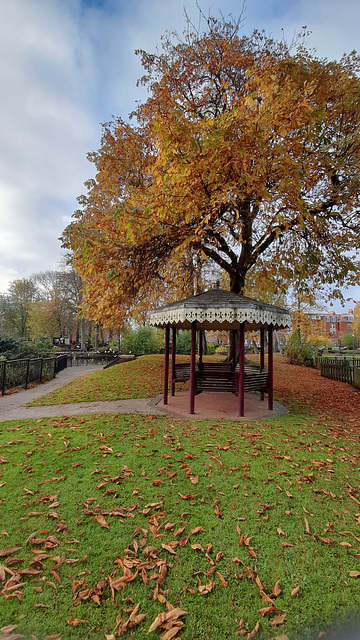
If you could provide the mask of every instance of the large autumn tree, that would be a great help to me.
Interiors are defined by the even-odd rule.
[[[357,251],[360,237],[359,203],[360,193],[360,102],[359,59],[354,52],[337,62],[319,58],[305,47],[301,37],[291,46],[273,40],[256,31],[251,37],[240,37],[237,22],[209,19],[201,32],[190,27],[182,40],[165,36],[160,54],[139,53],[145,72],[141,82],[148,86],[149,98],[136,109],[128,123],[118,118],[104,126],[100,150],[88,156],[97,168],[96,178],[87,183],[88,194],[79,198],[81,207],[64,233],[64,244],[74,252],[74,265],[86,284],[85,312],[105,324],[119,324],[126,311],[135,307],[145,309],[182,294],[192,293],[205,268],[212,264],[227,274],[232,292],[243,293],[247,279],[269,278],[275,290],[295,282],[299,287],[332,285],[336,296],[341,286],[359,282]]]

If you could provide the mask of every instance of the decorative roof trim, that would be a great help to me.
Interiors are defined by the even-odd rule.
[[[151,313],[150,318],[150,324],[154,326],[163,327],[168,324],[182,328],[190,326],[192,322],[196,321],[200,325],[204,325],[208,326],[213,325],[237,325],[244,322],[248,325],[254,325],[257,327],[273,325],[276,328],[286,328],[291,327],[291,321],[290,312],[284,309],[272,307],[272,309],[266,308],[259,308],[243,307],[239,308],[229,307],[197,307],[163,308]]]

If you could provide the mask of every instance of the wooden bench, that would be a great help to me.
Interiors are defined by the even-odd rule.
[[[174,383],[182,382],[182,383],[186,382],[191,379],[190,378],[190,363],[183,363],[179,364],[175,364],[175,372]],[[195,368],[196,374],[199,370],[199,368],[197,364],[196,363],[196,370]]]
[[[234,371],[229,363],[203,363],[201,370],[196,363],[196,393],[200,393],[203,391],[216,392],[231,392],[237,394],[239,379],[239,365]],[[267,391],[268,374],[267,370],[260,371],[260,369],[256,367],[245,365],[244,369],[245,373],[244,390],[246,392],[256,391],[265,392]],[[174,383],[183,383],[190,380],[190,363],[175,364],[175,372]]]
[[[267,392],[268,374],[267,370],[260,371],[260,369],[256,367],[245,365],[244,370],[245,375],[244,386],[244,391],[247,392],[256,391]],[[237,365],[236,369],[237,383],[236,387],[238,390],[239,378],[239,366]]]

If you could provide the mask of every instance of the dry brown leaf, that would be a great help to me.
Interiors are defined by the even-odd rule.
[[[9,625],[0,629],[0,633],[5,634],[3,635],[7,635],[9,634],[19,626],[15,624],[16,625]]]
[[[299,586],[295,586],[292,590],[291,593],[291,597],[297,597],[299,594],[300,588]]]
[[[220,580],[222,586],[225,588],[228,586],[228,583],[224,578],[219,572],[216,572],[216,573],[218,576]]]
[[[259,614],[264,617],[266,615],[270,615],[270,614],[275,612],[279,610],[275,607],[277,606],[268,606],[270,607],[266,607],[259,610],[258,611]]]
[[[281,594],[280,581],[279,579],[274,586],[272,592],[273,597],[277,597]]]
[[[262,590],[260,591],[260,595],[265,602],[270,605],[274,605],[275,607],[275,603],[273,599],[269,596]]]
[[[285,620],[286,616],[286,613],[283,613],[285,614],[275,616],[270,622],[270,625],[273,626],[279,626],[283,624]]]
[[[353,578],[357,578],[360,577],[360,571],[350,571],[349,574],[349,576]]]
[[[4,557],[12,554],[18,551],[19,549],[20,551],[22,547],[17,547],[13,548],[5,548],[0,550],[0,557]]]
[[[167,622],[172,622],[177,621],[179,617],[186,614],[186,611],[179,608],[174,608],[170,603],[166,602],[168,610],[169,609],[167,613],[160,613],[155,619],[149,628],[148,633],[150,633],[160,626]]]
[[[182,624],[178,626],[174,626],[168,630],[161,634],[160,639],[163,640],[170,640],[175,637],[175,635],[179,632],[183,625],[183,623],[180,623]]]
[[[162,543],[162,548],[166,550],[170,553],[174,555],[176,555],[176,553],[173,548],[172,549],[169,545],[163,544]]]
[[[202,585],[199,578],[198,579],[198,585],[199,592],[201,595],[205,595],[209,594],[212,590],[214,586],[214,583],[210,580],[206,585]]]
[[[308,535],[312,535],[311,533],[309,524],[307,519],[305,516],[304,520],[305,522],[305,528],[306,532]]]
[[[68,625],[76,627],[81,624],[86,624],[86,621],[84,620],[74,619],[74,618],[72,615],[71,617],[67,622]]]
[[[109,526],[104,517],[102,514],[98,514],[95,516],[95,520],[99,523],[98,524],[104,528],[110,529],[109,528]]]
[[[202,526],[198,526],[191,530],[191,534],[197,534],[195,533],[205,532],[205,531]]]
[[[258,620],[253,630],[247,636],[247,640],[252,640],[255,636],[257,633],[259,629],[259,622]]]

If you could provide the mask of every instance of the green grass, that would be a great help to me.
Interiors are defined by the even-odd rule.
[[[103,369],[78,379],[65,386],[46,395],[32,402],[28,406],[38,406],[85,402],[108,401],[123,399],[155,397],[162,391],[163,368],[164,356],[151,355],[140,357],[133,361],[125,362],[107,369]]]
[[[166,610],[165,600],[186,611],[181,637],[185,640],[244,638],[259,624],[257,638],[266,639],[285,634],[291,639],[315,637],[333,621],[340,621],[359,610],[360,578],[350,577],[349,572],[360,570],[359,440],[353,432],[333,430],[324,422],[302,416],[286,416],[266,423],[188,422],[148,416],[87,416],[4,423],[0,436],[0,523],[2,548],[20,547],[19,551],[0,557],[0,564],[9,571],[27,570],[37,548],[46,555],[36,567],[39,573],[21,577],[20,597],[0,598],[1,626],[18,625],[16,632],[42,640],[48,635],[61,634],[61,640],[103,638],[116,630],[116,620],[128,621],[131,610],[140,602],[139,613],[147,617],[124,635],[136,639],[161,637],[159,628],[147,636],[149,627],[159,613]],[[143,570],[112,597],[110,582],[124,575],[121,566],[124,558],[143,562]],[[261,581],[263,592],[270,596],[278,580],[281,592],[274,600],[279,615],[286,613],[284,625],[270,626],[277,612],[263,616],[257,612],[267,606],[255,578]],[[159,580],[160,561],[166,561],[167,574]],[[201,596],[199,586],[208,584],[210,592]],[[47,549],[49,536],[56,536],[55,546]],[[109,528],[103,528],[96,519],[101,514]],[[74,627],[66,622],[73,619],[85,621]],[[121,515],[111,515],[112,510],[122,507]],[[173,544],[174,555],[162,546]],[[298,596],[290,596],[295,587],[299,587]],[[100,605],[90,598],[98,594]],[[6,572],[2,590],[10,576]]]

